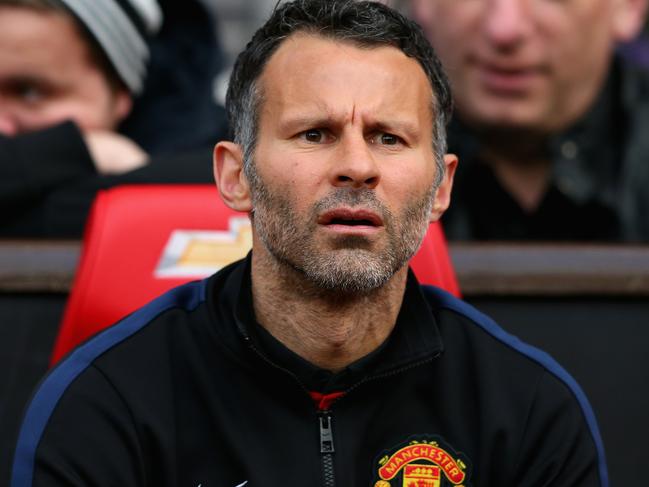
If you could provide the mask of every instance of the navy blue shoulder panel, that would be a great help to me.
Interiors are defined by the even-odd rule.
[[[495,321],[470,305],[443,290],[433,286],[423,285],[422,288],[427,297],[431,298],[437,306],[449,309],[466,317],[494,338],[544,367],[550,373],[564,383],[573,394],[581,408],[597,449],[598,457],[598,465],[601,483],[601,487],[608,487],[609,483],[604,448],[595,416],[589,401],[579,385],[572,376],[547,353],[524,342],[503,330]]]
[[[14,456],[11,487],[28,487],[32,485],[35,453],[47,424],[58,402],[69,386],[99,356],[145,327],[158,315],[175,307],[191,311],[206,299],[207,279],[206,280],[193,282],[175,288],[159,297],[111,327],[100,333],[77,348],[59,363],[45,378],[34,395],[25,413]]]

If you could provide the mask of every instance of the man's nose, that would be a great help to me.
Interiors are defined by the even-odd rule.
[[[529,32],[532,26],[531,21],[532,7],[528,0],[492,0],[486,3],[484,14],[483,28],[488,40],[497,47],[505,49],[514,47],[522,41]]]
[[[366,140],[363,135],[352,135],[344,136],[339,144],[332,165],[331,181],[334,186],[341,187],[348,187],[356,189],[361,189],[363,188],[372,189],[376,187],[379,181],[380,177],[379,167],[372,150],[370,141]]]

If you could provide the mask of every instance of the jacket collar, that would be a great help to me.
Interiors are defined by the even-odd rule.
[[[443,347],[440,334],[432,311],[413,273],[409,270],[403,301],[395,326],[391,334],[379,348],[335,374],[313,365],[290,350],[256,322],[252,303],[251,270],[251,259],[250,254],[245,260],[241,261],[229,272],[227,287],[220,287],[224,291],[223,296],[213,294],[217,307],[223,306],[223,300],[230,302],[225,306],[233,308],[233,323],[219,322],[218,327],[233,327],[237,332],[224,335],[240,343],[235,344],[239,349],[241,342],[248,344],[249,352],[259,354],[275,367],[286,371],[295,376],[305,389],[325,393],[345,390],[367,379],[395,373],[419,363],[428,361],[442,353]],[[218,279],[222,271],[214,277]]]

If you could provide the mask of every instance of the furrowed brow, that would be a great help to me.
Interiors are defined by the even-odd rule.
[[[282,132],[287,132],[287,133],[304,130],[310,128],[322,128],[336,126],[338,123],[335,118],[327,115],[317,115],[313,116],[305,115],[290,115],[285,117],[280,118],[278,124]]]

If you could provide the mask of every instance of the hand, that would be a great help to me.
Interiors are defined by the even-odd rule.
[[[134,142],[125,136],[109,131],[90,131],[84,133],[84,140],[93,159],[96,168],[99,173],[105,175],[113,175],[125,173],[144,166],[148,163],[148,155]]]

